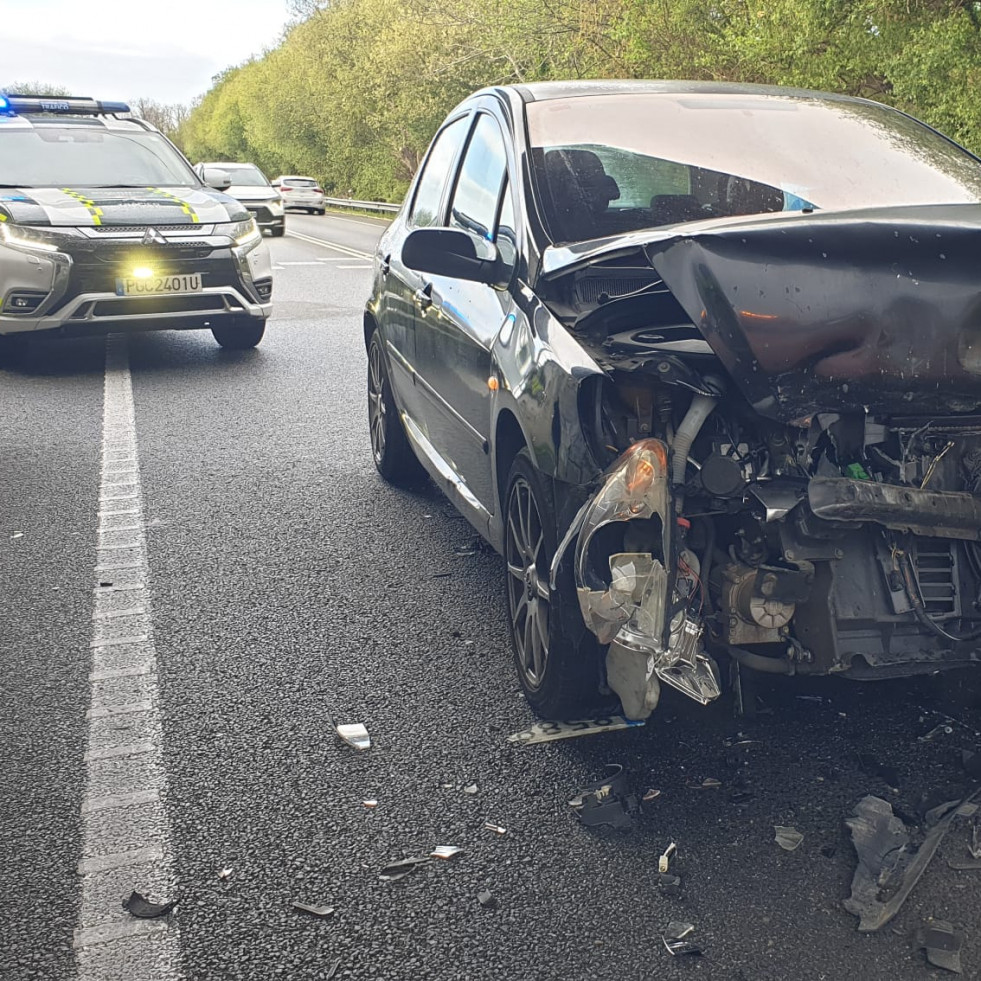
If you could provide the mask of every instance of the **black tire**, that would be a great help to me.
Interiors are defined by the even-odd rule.
[[[233,320],[229,322],[217,324],[211,328],[214,338],[222,348],[232,350],[244,350],[256,347],[263,338],[266,323],[265,319],[255,318]]]
[[[568,719],[599,702],[598,644],[582,623],[572,584],[561,584],[558,596],[549,589],[550,566],[557,547],[553,494],[548,481],[534,465],[527,449],[522,449],[514,459],[509,475],[504,510],[505,527],[506,593],[509,631],[516,670],[526,698],[536,713],[547,719]]]
[[[319,216],[324,216],[326,212],[326,209],[318,209],[314,212]]]
[[[278,225],[274,226],[270,229],[270,233],[272,237],[280,237],[284,236],[285,232],[285,221]]]
[[[376,329],[370,338],[368,352],[367,390],[369,431],[374,462],[379,474],[393,486],[406,487],[417,485],[425,479],[425,472],[412,450],[401,419],[393,398],[385,355],[379,334]]]

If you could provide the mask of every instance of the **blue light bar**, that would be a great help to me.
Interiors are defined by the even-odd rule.
[[[124,102],[101,102],[88,97],[68,97],[10,94],[0,96],[0,112],[15,113],[44,113],[94,115],[124,113],[130,112],[130,107]]]
[[[12,111],[8,97],[4,94],[0,92],[0,114],[7,114]]]

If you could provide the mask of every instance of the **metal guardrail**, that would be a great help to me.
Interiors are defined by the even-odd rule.
[[[373,211],[396,214],[401,206],[398,204],[393,204],[385,202],[363,201],[351,199],[339,199],[326,197],[325,200],[326,205],[331,207],[350,208],[363,211]]]

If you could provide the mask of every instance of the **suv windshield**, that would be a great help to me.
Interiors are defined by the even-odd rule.
[[[120,132],[97,126],[66,124],[35,124],[31,129],[5,130],[0,137],[0,183],[13,187],[118,186],[198,186],[199,182],[184,160],[161,134],[139,130]]]
[[[261,172],[255,166],[232,166],[219,164],[211,165],[225,171],[229,176],[233,185],[246,186],[268,186],[269,182]]]
[[[692,220],[783,211],[981,202],[981,161],[929,128],[901,113],[874,104],[815,98],[741,94],[628,94],[547,100],[526,106],[541,203],[551,237],[558,242],[578,241]]]

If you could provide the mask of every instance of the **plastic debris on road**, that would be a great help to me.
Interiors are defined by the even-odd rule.
[[[163,916],[170,912],[176,905],[178,901],[176,899],[161,904],[153,903],[134,890],[128,898],[122,901],[122,908],[129,912],[132,916],[143,919],[155,918]]]
[[[296,910],[304,912],[320,918],[326,918],[331,916],[335,911],[333,907],[325,906],[318,906],[310,905],[300,901],[293,901],[292,906]]]
[[[507,833],[507,829],[501,826],[486,821],[483,829],[491,831],[499,835],[503,835]]]
[[[667,950],[672,956],[693,955],[700,955],[702,951],[700,946],[693,941],[686,939],[692,935],[695,929],[693,924],[677,921],[670,921],[662,935],[662,940]]]
[[[948,922],[940,920],[930,920],[917,932],[917,942],[925,951],[927,960],[930,964],[954,973],[962,974],[962,969],[960,953],[964,938],[963,932],[957,930]]]
[[[523,746],[596,734],[606,732],[638,727],[645,725],[645,720],[633,720],[617,715],[599,719],[574,721],[548,721],[536,723],[527,730],[507,736],[507,742]]]
[[[800,846],[804,839],[804,835],[800,833],[797,829],[791,826],[775,826],[774,827],[775,836],[774,841],[783,849],[790,852],[794,851]]]
[[[463,788],[464,793],[472,796],[477,794],[479,790],[477,783],[471,783]]]
[[[11,540],[16,540],[20,539],[24,537],[24,533],[19,531],[11,534]]]
[[[918,737],[918,741],[922,742],[931,741],[942,735],[951,735],[954,731],[952,726],[943,723],[938,725],[922,736]]]
[[[218,872],[217,877],[221,880],[225,880],[229,879],[233,872],[233,868],[223,868]]]
[[[369,734],[365,726],[359,722],[355,724],[343,724],[335,726],[335,730],[338,736],[345,742],[358,750],[367,750],[371,747],[371,742]]]
[[[380,881],[391,882],[398,881],[414,871],[417,866],[421,864],[428,863],[431,859],[428,857],[411,857],[388,864],[384,867],[379,874]]]
[[[368,799],[362,801],[363,806],[367,809],[373,809],[377,807],[378,803],[377,799]]]
[[[497,902],[495,898],[489,890],[483,890],[478,895],[478,903],[484,908],[491,909],[497,907]]]
[[[671,842],[658,859],[658,870],[660,874],[668,873],[670,860],[677,850],[677,846],[675,842]]]
[[[637,811],[639,806],[636,797],[629,794],[623,767],[618,764],[607,765],[607,775],[600,780],[586,787],[569,801],[583,825],[590,826],[608,825],[620,829],[629,829],[633,827],[633,816]]]
[[[657,798],[661,795],[661,791],[657,789],[652,788],[645,792],[641,799],[644,802],[648,802],[652,801]]]
[[[462,851],[462,848],[455,846],[442,845],[437,847],[430,853],[430,857],[442,859],[450,859]]]
[[[657,882],[660,893],[664,896],[674,898],[680,896],[682,891],[682,878],[678,875],[667,873],[659,873]]]
[[[337,958],[332,964],[328,971],[327,975],[325,977],[324,981],[331,981],[335,976],[341,964],[341,959]]]
[[[858,931],[870,932],[880,929],[895,916],[931,861],[945,835],[957,818],[971,817],[977,812],[976,797],[981,796],[981,791],[976,791],[962,801],[951,801],[932,809],[927,816],[928,831],[918,850],[911,850],[909,833],[903,821],[895,815],[889,802],[873,796],[866,796],[855,807],[854,816],[846,819],[858,860],[850,895],[844,902],[845,909],[859,917]]]

